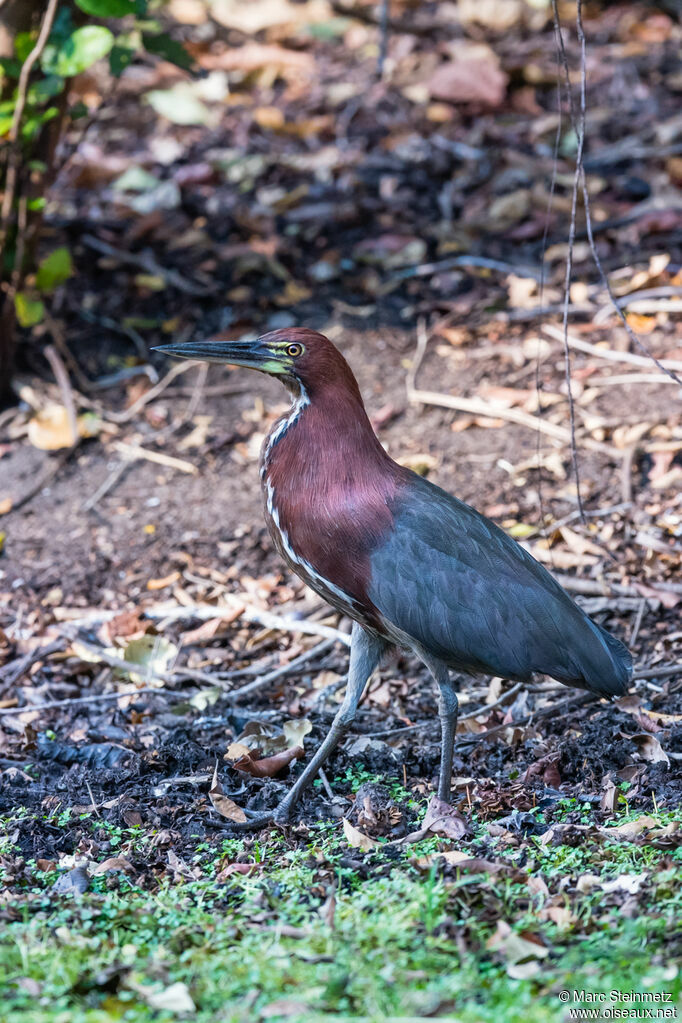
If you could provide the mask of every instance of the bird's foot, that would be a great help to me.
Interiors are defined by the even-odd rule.
[[[259,831],[274,823],[274,812],[269,812],[256,814],[245,811],[248,815],[246,820],[242,821],[231,821],[230,825],[234,830],[244,832]]]
[[[289,824],[291,820],[292,804],[285,799],[274,810],[261,813],[257,813],[247,810],[244,811],[248,819],[242,822],[233,822],[232,826],[237,830],[247,832],[254,831],[258,831],[272,825],[280,826]]]

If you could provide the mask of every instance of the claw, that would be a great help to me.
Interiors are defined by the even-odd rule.
[[[246,832],[253,831],[257,831],[275,823],[274,813],[251,814],[246,821],[240,822],[231,822],[231,827],[238,831],[242,831]]]

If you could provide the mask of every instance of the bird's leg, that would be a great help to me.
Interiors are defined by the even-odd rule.
[[[441,722],[441,753],[438,798],[444,802],[449,803],[451,792],[452,766],[458,714],[458,701],[456,685],[447,672],[444,678],[437,679],[440,691],[439,698],[439,714]]]
[[[438,790],[438,798],[444,802],[449,802],[451,794],[452,766],[458,714],[458,702],[456,682],[451,676],[448,667],[440,661],[430,657],[425,656],[423,651],[418,651],[420,656],[431,672],[439,688],[439,702],[438,706],[441,725],[441,747],[440,770]]]
[[[380,660],[388,644],[383,640],[371,634],[354,622],[352,629],[349,674],[344,700],[334,719],[327,735],[311,760],[286,796],[273,812],[247,821],[242,825],[235,826],[242,830],[253,830],[272,822],[285,823],[289,820],[292,810],[302,794],[310,784],[341,740],[354,720],[359,702],[367,682]]]

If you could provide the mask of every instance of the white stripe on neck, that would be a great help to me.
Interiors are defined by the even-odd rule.
[[[299,383],[299,392],[293,404],[288,416],[284,418],[268,437],[266,446],[264,451],[260,473],[262,479],[265,479],[267,472],[269,458],[274,447],[287,431],[297,420],[305,407],[311,403],[308,394],[303,385]]]

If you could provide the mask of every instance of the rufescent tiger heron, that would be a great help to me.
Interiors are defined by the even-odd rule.
[[[438,796],[449,800],[458,703],[452,671],[481,673],[528,682],[537,672],[607,697],[624,693],[632,676],[632,659],[624,645],[591,620],[528,551],[476,510],[391,459],[372,430],[356,379],[344,357],[324,335],[305,328],[277,329],[255,340],[216,340],[166,345],[156,350],[183,358],[214,361],[254,369],[279,378],[292,395],[292,409],[275,423],[263,445],[260,468],[266,520],[275,546],[289,567],[324,599],[353,620],[348,681],[344,700],[321,746],[275,811],[246,822],[246,828],[288,820],[295,804],[352,724],[363,690],[387,648],[393,644],[413,651],[428,668],[438,685],[442,744]]]

